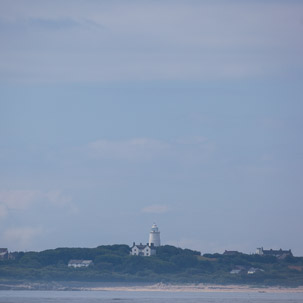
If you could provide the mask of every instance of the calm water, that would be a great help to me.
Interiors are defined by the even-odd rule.
[[[284,293],[280,294],[264,293],[193,293],[187,292],[183,293],[169,292],[133,292],[111,291],[28,291],[0,291],[0,302],[3,303],[73,303],[95,303],[99,302],[110,303],[125,303],[129,302],[136,303],[153,303],[176,302],[195,303],[199,302],[208,303],[238,303],[242,302],[247,303],[271,303],[276,302],[281,303],[285,302],[298,303],[303,303],[303,293]]]

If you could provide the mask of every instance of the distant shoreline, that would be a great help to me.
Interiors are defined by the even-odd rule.
[[[303,293],[303,286],[294,287],[276,286],[245,285],[227,285],[205,284],[202,283],[198,284],[169,284],[164,283],[148,284],[143,284],[103,283],[92,283],[95,285],[90,285],[90,283],[83,283],[77,282],[76,284],[72,283],[70,284],[53,282],[47,283],[24,282],[15,284],[5,283],[0,283],[0,290],[27,290],[34,291],[32,290],[53,291],[114,291],[137,292],[194,292],[198,293],[217,292],[240,293]]]
[[[123,287],[119,286],[109,287],[99,287],[85,288],[82,290],[99,291],[127,291],[134,292],[138,291],[145,292],[241,292],[278,293],[283,293],[287,292],[298,293],[303,293],[303,286],[298,287],[294,288],[280,287],[267,287],[243,285],[219,285],[197,284],[185,284],[175,285],[159,283],[148,286],[127,286]]]

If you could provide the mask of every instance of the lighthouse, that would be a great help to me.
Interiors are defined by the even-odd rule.
[[[160,232],[156,224],[154,223],[152,226],[149,236],[149,246],[150,246],[154,245],[153,246],[157,247],[161,245],[160,242]]]

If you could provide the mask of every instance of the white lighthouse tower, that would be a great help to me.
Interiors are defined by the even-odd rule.
[[[161,245],[160,242],[160,232],[156,224],[154,223],[152,226],[149,236],[149,246],[150,246],[154,245],[153,246],[157,247]]]

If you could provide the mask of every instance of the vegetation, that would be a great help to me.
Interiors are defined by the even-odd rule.
[[[149,257],[131,256],[129,245],[112,245],[110,246],[100,246],[96,248],[60,248],[38,252],[20,252],[15,254],[16,258],[12,260],[6,260],[0,261],[0,281],[7,281],[102,281],[111,282],[115,281],[126,282],[152,282],[193,283],[242,284],[276,285],[293,286],[303,285],[303,257],[290,257],[280,260],[275,257],[241,254],[229,256],[218,254],[206,254],[201,256],[200,252],[166,245],[157,248],[157,255]],[[80,259],[93,260],[94,265],[87,268],[71,268],[66,265],[72,259]],[[251,267],[260,269],[253,274],[248,274],[247,272]],[[232,269],[240,269],[239,274],[231,274]]]

